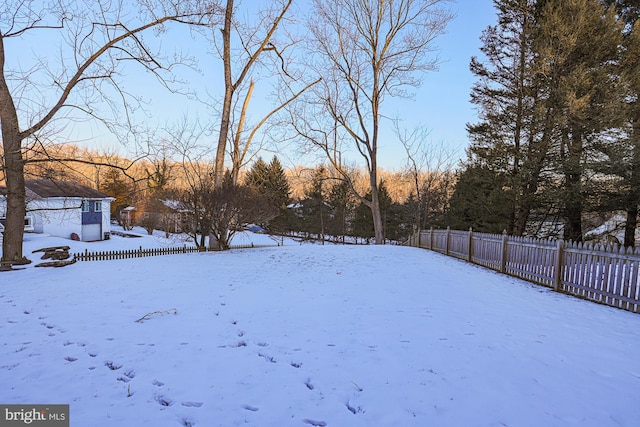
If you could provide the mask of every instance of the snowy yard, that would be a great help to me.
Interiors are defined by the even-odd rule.
[[[58,269],[29,267],[23,271],[0,273],[0,403],[70,403],[71,426],[367,426],[637,426],[640,418],[640,316],[567,296],[424,250],[393,246],[326,246],[290,243],[281,247],[82,263]],[[34,248],[73,243],[72,251],[180,244],[151,238],[129,239],[117,237],[94,245],[28,234],[24,252],[35,262]]]

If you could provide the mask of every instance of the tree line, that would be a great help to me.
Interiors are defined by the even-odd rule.
[[[297,167],[285,169],[276,154],[268,163],[261,157],[235,179],[228,172],[224,183],[219,189],[215,187],[207,164],[186,166],[165,157],[150,158],[134,161],[103,153],[87,152],[67,145],[66,152],[77,150],[86,163],[69,170],[64,163],[46,161],[28,164],[26,176],[77,181],[101,190],[115,199],[111,204],[111,217],[124,227],[142,226],[150,233],[157,229],[170,233],[189,233],[197,246],[212,245],[220,249],[228,248],[233,236],[250,224],[256,224],[273,234],[295,235],[316,240],[373,242],[376,236],[369,208],[355,197],[348,184],[328,164],[310,168]],[[454,173],[450,168],[437,173],[420,172],[416,177],[408,169],[395,172],[380,171],[379,194],[385,241],[401,241],[416,229],[442,226],[443,218],[454,184]],[[365,170],[351,170],[352,183],[370,199],[370,194],[366,194],[367,174]],[[97,159],[105,163],[123,165],[122,169],[102,166]],[[414,191],[418,182],[419,193]]]

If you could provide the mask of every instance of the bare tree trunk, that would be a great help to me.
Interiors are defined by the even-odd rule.
[[[222,30],[223,38],[223,57],[224,79],[225,89],[221,117],[214,169],[214,184],[216,187],[221,185],[224,177],[224,164],[227,140],[230,124],[230,119],[232,104],[232,100],[235,88],[232,81],[231,60],[231,31],[233,14],[234,0],[227,0],[224,22],[224,26]]]
[[[244,157],[240,151],[240,142],[249,103],[254,87],[254,82],[251,80],[250,85],[243,104],[235,137],[232,158],[232,181],[234,185],[237,185],[240,171]],[[248,148],[248,141],[245,147],[245,149]]]
[[[636,119],[633,123],[633,152],[631,172],[629,194],[627,200],[627,214],[625,227],[624,244],[625,247],[635,247],[635,235],[638,222],[640,199],[640,120]]]
[[[583,208],[582,197],[582,174],[580,160],[582,153],[582,137],[579,132],[570,137],[566,136],[563,137],[566,148],[565,158],[563,160],[563,168],[565,183],[564,203],[565,218],[566,222],[564,236],[566,240],[578,242],[582,242],[582,212]]]
[[[5,159],[4,160],[7,193],[6,197],[7,205],[7,213],[3,241],[2,262],[18,262],[23,259],[22,246],[24,231],[24,219],[26,212],[26,202],[24,172],[24,161],[22,157],[21,148],[22,137],[19,131],[19,123],[16,109],[5,78],[5,54],[3,38],[0,34],[0,121],[2,125],[2,140]]]
[[[384,244],[384,229],[382,217],[380,210],[380,207],[378,193],[378,188],[377,183],[373,183],[376,174],[371,174],[373,175],[371,179],[370,183],[372,194],[371,208],[374,228],[375,238],[375,244]]]
[[[238,77],[234,80],[232,75],[231,62],[232,64],[231,47],[231,31],[233,26],[234,0],[227,0],[226,5],[224,22],[224,26],[222,30],[223,44],[223,56],[224,80],[225,88],[218,139],[214,169],[215,186],[219,187],[222,183],[224,177],[225,169],[224,164],[229,131],[231,124],[231,113],[234,95],[245,79],[261,54],[266,51],[277,51],[271,42],[272,38],[282,19],[291,5],[293,0],[288,0],[283,6],[278,15],[267,31],[265,37],[250,55],[246,62],[239,67],[240,71]]]

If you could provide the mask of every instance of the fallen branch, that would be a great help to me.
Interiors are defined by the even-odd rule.
[[[146,320],[150,319],[152,315],[161,315],[170,314],[177,315],[177,309],[174,308],[162,311],[156,311],[148,313],[142,317],[135,321],[135,322],[142,323]]]

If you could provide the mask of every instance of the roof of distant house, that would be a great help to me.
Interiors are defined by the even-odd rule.
[[[57,197],[69,197],[92,198],[101,199],[110,198],[110,196],[100,191],[73,181],[58,181],[52,180],[41,179],[37,180],[25,180],[25,187],[36,195],[42,198]]]

